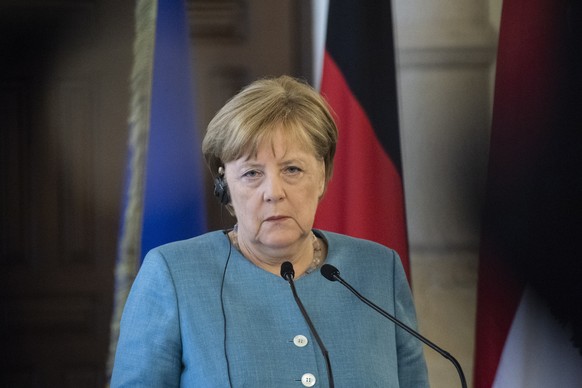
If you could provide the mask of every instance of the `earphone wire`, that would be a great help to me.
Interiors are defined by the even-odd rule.
[[[227,231],[225,234],[228,240],[229,244],[228,256],[225,262],[221,282],[220,294],[221,308],[223,316],[223,332],[224,334],[223,339],[223,343],[225,358],[227,369],[227,375],[230,388],[232,386],[230,368],[230,364],[227,351],[227,322],[223,294],[226,274],[229,263],[231,257],[232,249],[232,243],[229,236]],[[222,218],[222,211],[223,207],[221,205],[221,220]]]

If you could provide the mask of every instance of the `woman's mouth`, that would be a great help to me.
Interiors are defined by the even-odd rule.
[[[271,222],[275,222],[283,220],[290,218],[286,216],[270,216],[272,217],[268,217],[265,221]]]

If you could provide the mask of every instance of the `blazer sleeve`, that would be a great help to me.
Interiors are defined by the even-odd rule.
[[[120,325],[120,335],[117,347],[111,382],[111,387],[179,387],[182,366],[181,357],[182,350],[179,319],[179,312],[174,283],[166,261],[160,253],[154,250],[147,255],[133,284],[125,306]]]
[[[400,328],[396,328],[396,336],[398,360],[398,374],[400,387],[429,387],[428,374],[423,351],[423,345],[419,340]],[[394,296],[395,314],[398,319],[413,329],[417,330],[416,313],[409,284],[407,279],[400,259],[397,253],[393,251],[395,256],[393,261],[394,271]]]

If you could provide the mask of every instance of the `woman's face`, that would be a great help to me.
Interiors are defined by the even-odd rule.
[[[225,164],[225,174],[238,224],[239,242],[250,243],[255,247],[264,246],[270,250],[288,248],[308,236],[313,225],[316,210],[320,199],[324,192],[325,180],[324,163],[322,159],[316,157],[312,149],[285,137],[281,128],[277,128],[271,139],[264,141],[259,145],[256,155],[248,155]]]

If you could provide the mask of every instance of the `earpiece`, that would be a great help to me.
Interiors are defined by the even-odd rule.
[[[224,168],[219,166],[218,174],[215,179],[214,184],[214,194],[218,199],[221,204],[226,205],[230,203],[230,196],[227,184],[224,178]]]

